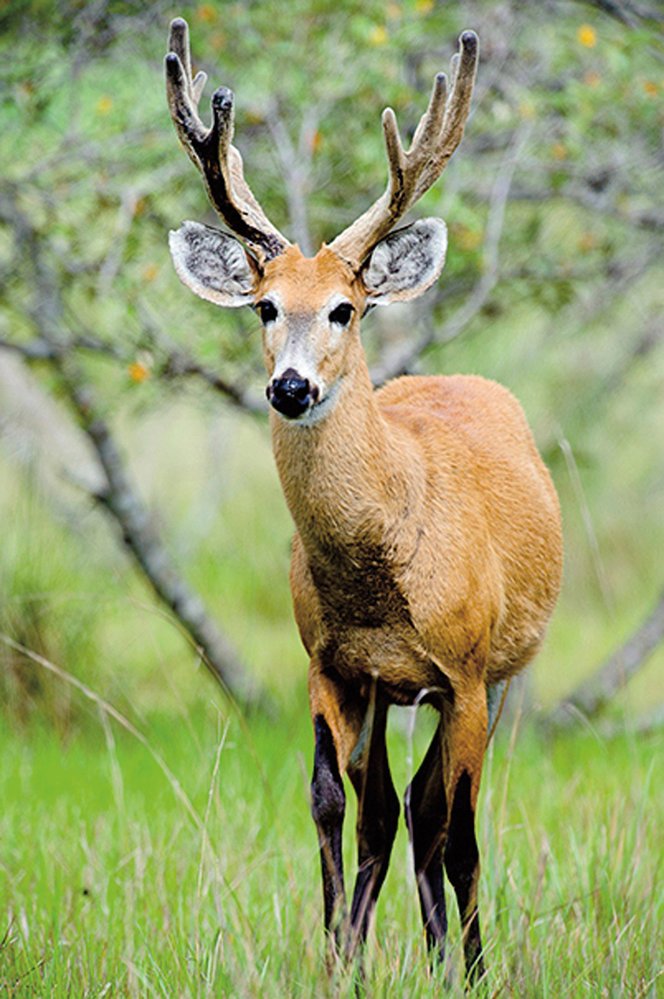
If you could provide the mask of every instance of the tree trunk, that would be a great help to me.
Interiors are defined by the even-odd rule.
[[[562,700],[545,718],[547,726],[554,728],[566,728],[576,723],[580,715],[590,719],[597,716],[628,681],[645,663],[664,637],[664,589],[650,614],[616,651],[587,679],[577,687],[570,696]]]

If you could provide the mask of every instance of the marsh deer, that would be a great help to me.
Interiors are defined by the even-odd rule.
[[[438,178],[461,140],[470,105],[478,55],[478,37],[464,31],[448,82],[440,72],[408,152],[403,148],[391,108],[382,117],[389,172],[388,188],[372,207],[312,258],[306,258],[267,218],[245,181],[241,156],[233,145],[234,97],[224,86],[212,94],[212,126],[205,127],[196,109],[207,77],[192,74],[186,22],[173,20],[166,66],[168,102],[180,141],[201,173],[214,208],[235,236],[191,221],[169,235],[177,275],[199,296],[224,307],[251,306],[261,317],[273,448],[282,487],[296,527],[290,579],[297,625],[310,660],[308,685],[315,740],[311,803],[320,846],[326,930],[348,954],[365,935],[387,870],[400,809],[386,755],[385,734],[388,706],[427,702],[439,712],[439,722],[429,749],[406,792],[405,809],[426,936],[433,954],[443,955],[446,927],[443,868],[457,895],[468,972],[477,976],[483,969],[477,898],[479,862],[474,826],[492,690],[524,667],[539,648],[559,590],[562,557],[559,507],[551,479],[539,456],[520,405],[503,386],[476,376],[400,377],[374,392],[360,340],[360,319],[368,307],[415,299],[439,277],[446,254],[446,226],[431,217],[392,232],[394,226]],[[346,907],[342,861],[342,828],[345,806],[344,773],[359,797],[357,832],[359,868],[349,913]]]

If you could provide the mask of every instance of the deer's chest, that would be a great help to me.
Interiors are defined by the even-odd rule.
[[[357,543],[343,552],[327,553],[309,559],[309,569],[324,621],[328,627],[337,632],[346,628],[361,628],[374,629],[407,626],[412,623],[407,599],[400,586],[398,575],[393,562],[379,545]]]
[[[412,621],[408,601],[400,586],[399,575],[393,563],[378,546],[359,545],[340,557],[335,553],[335,560],[310,558],[301,562],[295,552],[293,581],[296,614],[304,642],[311,654],[319,657],[323,669],[337,674],[346,681],[362,687],[378,677],[397,703],[411,703],[423,685],[440,685],[440,675],[423,650]],[[314,609],[312,615],[303,612],[306,607]]]

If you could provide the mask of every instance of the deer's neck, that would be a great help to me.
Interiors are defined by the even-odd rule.
[[[299,533],[310,555],[346,548],[351,549],[363,542],[385,544],[408,511],[413,491],[412,460],[398,431],[389,425],[377,406],[366,363],[363,358],[338,387],[339,394],[333,409],[325,418],[310,426],[288,423],[272,412],[271,425],[276,462],[286,500]]]

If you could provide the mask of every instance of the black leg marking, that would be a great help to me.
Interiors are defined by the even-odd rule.
[[[406,820],[411,841],[422,917],[426,933],[428,947],[437,958],[443,960],[447,925],[443,878],[443,848],[446,830],[447,812],[442,773],[442,758],[441,729],[439,725],[423,760],[405,795],[405,806]]]
[[[378,896],[386,875],[399,817],[399,802],[390,776],[385,740],[385,731],[388,705],[381,695],[379,690],[375,689],[365,722],[366,734],[361,757],[353,760],[348,772],[358,797],[357,837],[358,841],[358,872],[354,890],[351,911],[351,938],[349,944],[349,954],[353,952],[357,944],[365,940]]]
[[[345,904],[342,849],[342,832],[345,809],[345,795],[332,734],[324,717],[319,714],[314,718],[315,748],[313,776],[311,786],[311,807],[319,838],[324,900],[324,917],[326,931],[332,931],[338,938],[340,925],[345,917]]]
[[[456,894],[463,930],[464,950],[467,973],[471,981],[477,981],[484,973],[480,927],[477,903],[477,886],[479,874],[479,856],[474,827],[474,813],[470,803],[471,780],[468,772],[464,770],[457,784],[450,817],[448,836],[444,854],[445,869]]]

